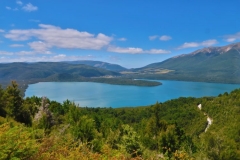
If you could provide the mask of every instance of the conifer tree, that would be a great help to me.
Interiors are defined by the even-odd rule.
[[[8,116],[12,117],[17,121],[21,119],[21,114],[23,99],[20,95],[20,90],[18,88],[18,83],[17,85],[16,81],[12,81],[11,84],[12,85],[9,85],[5,91],[5,92],[3,97],[5,105],[5,109],[7,113]]]

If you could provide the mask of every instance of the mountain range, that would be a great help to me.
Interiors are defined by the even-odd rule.
[[[133,69],[132,72],[136,75],[140,75],[145,78],[164,79],[184,80],[197,81],[215,82],[228,83],[240,83],[240,43],[231,44],[226,46],[220,47],[211,47],[200,49],[188,54],[184,54],[170,58],[164,61],[147,65],[147,66],[141,68]]]
[[[79,61],[65,61],[66,63],[73,64],[81,64],[88,65],[94,67],[100,68],[112,71],[120,72],[121,71],[127,70],[127,69],[119,65],[115,64],[113,64],[105,62],[97,61],[85,60],[81,60]]]
[[[83,61],[47,62],[25,63],[10,63],[0,64],[0,81],[20,80],[43,81],[78,81],[83,78],[110,77],[127,78],[136,79],[134,78],[160,79],[194,81],[229,83],[240,83],[240,43],[235,43],[221,47],[211,47],[200,49],[188,54],[184,54],[170,58],[161,62],[153,63],[141,68],[127,69],[119,65],[98,61]]]
[[[6,80],[4,81],[11,80],[29,80],[56,79],[63,79],[68,80],[75,79],[83,77],[90,77],[111,76],[120,76],[121,74],[117,72],[107,70],[90,66],[81,64],[72,64],[60,62],[38,62],[36,63],[14,63],[0,64],[0,80]]]

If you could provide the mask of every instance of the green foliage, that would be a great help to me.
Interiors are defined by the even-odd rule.
[[[21,96],[20,95],[20,89],[19,91],[18,86],[16,82],[14,81],[12,81],[11,86],[8,86],[4,94],[5,106],[7,113],[7,115],[13,117],[17,120],[20,119],[20,113],[22,106],[23,100]]]
[[[0,120],[0,159],[68,159],[140,159],[140,157],[144,159],[195,159],[240,159],[240,89],[214,97],[192,98],[180,98],[162,103],[157,103],[148,107],[124,108],[94,108],[80,107],[72,102],[68,101],[60,103],[44,98],[33,97],[22,99],[19,95],[18,85],[14,82],[6,90],[0,88],[0,101],[0,106],[2,110]],[[206,133],[205,130],[207,123],[207,116],[211,117],[213,122]],[[202,103],[202,110],[198,110],[197,104]],[[19,121],[28,125],[19,125]]]
[[[1,116],[5,117],[6,115],[6,111],[4,109],[4,104],[5,106],[4,101],[4,91],[1,86],[0,84],[0,116]]]
[[[115,76],[119,76],[120,74],[116,72],[106,70],[98,68],[80,64],[73,64],[61,62],[39,62],[37,63],[14,63],[0,64],[0,74],[1,80],[3,80],[8,81],[12,79],[19,80],[25,80],[27,84],[29,82],[27,81],[36,80],[42,80],[46,79],[59,80],[77,80],[78,78],[85,77],[95,77],[109,75]]]
[[[6,123],[1,125],[0,126],[0,159],[28,159],[37,152],[38,146],[38,145],[35,139],[33,138],[35,133],[29,128],[27,128],[21,125],[17,126],[11,126],[11,124],[10,123]]]
[[[23,105],[24,100],[23,99],[20,94],[20,90],[18,88],[18,84],[14,81],[12,81],[10,86],[8,86],[4,93],[3,97],[4,101],[3,100],[4,109],[6,113],[6,115],[13,118],[17,121],[30,125],[31,125],[31,114],[28,107]]]
[[[120,144],[120,148],[124,148],[126,151],[126,152],[131,154],[133,158],[137,156],[142,155],[142,147],[140,141],[140,136],[138,136],[136,132],[128,125],[122,125],[121,132]]]
[[[95,125],[93,119],[90,118],[86,116],[83,116],[79,118],[79,119],[76,123],[72,128],[72,133],[75,138],[75,139],[79,140],[77,139],[82,140],[80,141],[84,143],[91,142],[93,140],[96,134]]]

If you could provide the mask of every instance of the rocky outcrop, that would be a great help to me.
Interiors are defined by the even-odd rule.
[[[39,122],[40,119],[45,115],[47,120],[50,125],[54,125],[54,121],[53,114],[49,109],[49,104],[47,103],[47,99],[46,97],[42,97],[41,107],[40,105],[39,110],[37,114],[35,115],[34,120],[35,122]]]

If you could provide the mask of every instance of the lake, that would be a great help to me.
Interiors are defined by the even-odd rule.
[[[81,107],[111,107],[115,108],[119,107],[142,106],[153,104],[157,102],[164,102],[168,100],[177,98],[182,97],[195,97],[212,96],[216,96],[225,92],[229,92],[235,89],[240,88],[240,84],[223,84],[215,83],[195,82],[177,81],[161,80],[158,82],[162,82],[162,85],[153,87],[125,86],[127,85],[113,85],[100,83],[88,82],[41,82],[34,84],[29,85],[29,86],[25,93],[25,97],[30,97],[34,95],[40,97],[45,96],[52,100],[62,102],[67,99],[73,101]]]

